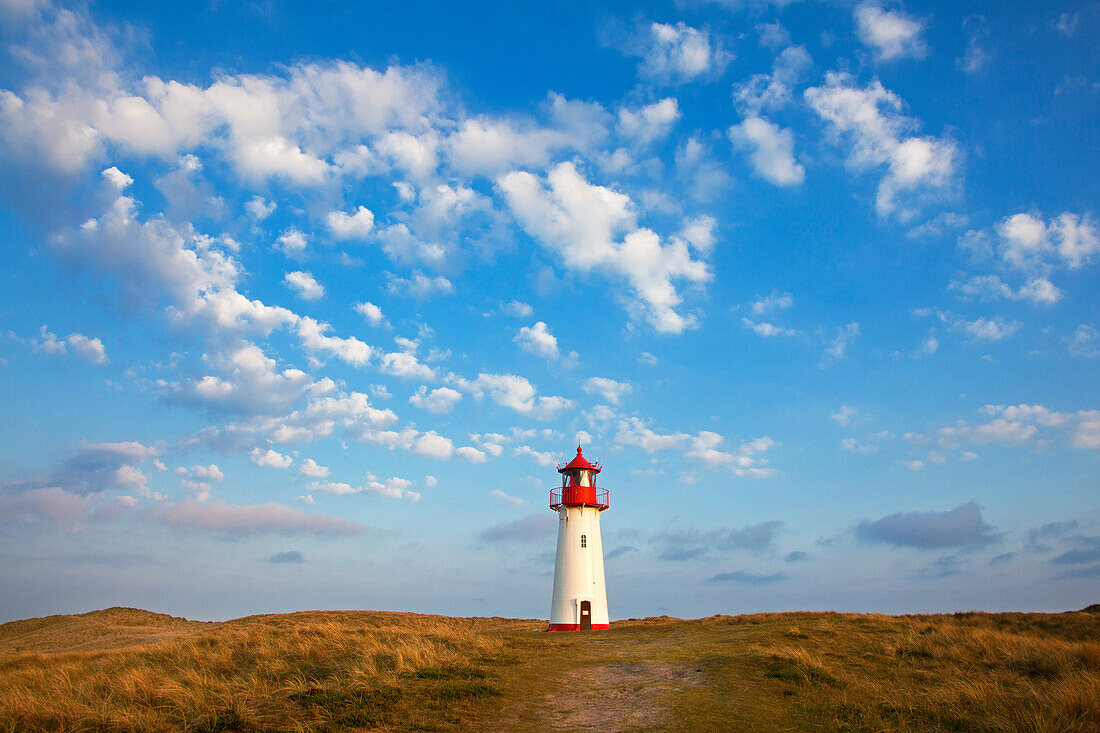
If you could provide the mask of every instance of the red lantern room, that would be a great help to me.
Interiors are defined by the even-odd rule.
[[[562,476],[562,488],[551,491],[551,508],[556,509],[561,506],[587,506],[594,507],[601,511],[608,509],[608,491],[597,487],[595,477],[602,470],[602,466],[590,462],[582,455],[582,448],[578,445],[576,456],[566,465],[558,465],[557,470]]]

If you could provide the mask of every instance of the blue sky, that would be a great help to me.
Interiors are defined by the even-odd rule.
[[[0,620],[126,604],[205,619],[308,608],[372,608],[468,615],[546,616],[556,524],[546,498],[578,441],[602,461],[612,508],[603,518],[612,617],[814,609],[869,611],[1064,610],[1093,603],[1100,571],[1099,226],[1097,222],[1100,10],[1095,4],[744,2],[363,5],[346,3],[58,4],[43,0],[2,0],[0,85],[0,395]]]

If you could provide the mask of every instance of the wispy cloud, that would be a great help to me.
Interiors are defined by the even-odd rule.
[[[974,547],[990,543],[998,538],[992,527],[983,521],[980,508],[973,502],[968,502],[948,511],[909,512],[892,514],[874,521],[864,520],[856,526],[856,536],[867,542],[924,548]]]
[[[711,582],[730,582],[747,585],[762,585],[786,580],[786,576],[784,573],[764,574],[757,574],[741,570],[723,573],[712,576],[708,579]]]
[[[360,523],[333,516],[305,512],[274,503],[243,505],[214,501],[209,503],[185,502],[170,504],[157,514],[157,518],[167,526],[177,530],[207,532],[229,538],[251,537],[272,534],[309,534],[327,537],[346,536],[362,534],[367,528]]]
[[[493,542],[506,542],[539,543],[552,536],[556,530],[558,521],[556,517],[548,512],[541,512],[513,521],[494,525],[481,532],[480,536],[482,540]]]

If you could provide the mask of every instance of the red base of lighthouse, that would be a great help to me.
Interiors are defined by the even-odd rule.
[[[581,630],[581,624],[569,624],[559,623],[557,624],[551,623],[547,631],[551,632],[558,631],[577,631]],[[609,624],[593,624],[591,627],[592,630],[605,630],[609,629]]]

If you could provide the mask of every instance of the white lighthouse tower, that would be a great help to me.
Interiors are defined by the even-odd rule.
[[[600,523],[600,514],[609,507],[607,490],[596,487],[595,477],[602,470],[601,466],[588,462],[578,445],[576,457],[566,465],[557,467],[562,477],[562,487],[551,491],[550,507],[558,512],[559,523],[553,593],[549,631],[609,629]]]

